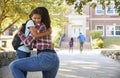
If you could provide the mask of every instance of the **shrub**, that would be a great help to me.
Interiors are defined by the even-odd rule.
[[[102,33],[100,31],[96,30],[92,30],[90,33],[90,34],[94,40],[96,38],[101,38]]]
[[[103,39],[97,38],[95,39],[94,39],[92,44],[92,48],[96,49],[99,48],[103,48],[104,46],[104,42],[101,40]]]
[[[96,30],[92,30],[90,33],[90,35],[91,35],[93,40],[92,43],[92,48],[96,49],[99,48],[103,48],[104,47],[104,43],[102,39],[102,35],[101,37],[102,33],[100,31]]]

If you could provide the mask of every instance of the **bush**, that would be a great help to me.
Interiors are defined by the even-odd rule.
[[[91,35],[93,40],[92,43],[92,48],[96,49],[99,48],[103,48],[104,47],[104,43],[102,39],[102,35],[101,37],[102,33],[100,31],[96,30],[92,30],[90,33],[90,35]]]
[[[96,49],[99,48],[103,48],[104,46],[104,42],[101,40],[103,39],[97,38],[95,39],[94,39],[92,44],[92,48]]]
[[[101,38],[102,33],[100,31],[96,30],[92,30],[90,33],[90,34],[94,40],[96,38]]]

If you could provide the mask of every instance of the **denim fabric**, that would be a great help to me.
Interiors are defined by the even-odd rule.
[[[25,52],[20,50],[16,50],[17,59],[28,57],[30,57],[31,53],[32,52]]]
[[[56,75],[59,67],[59,59],[56,53],[48,52],[42,52],[38,54],[38,55],[26,58],[18,59],[10,63],[9,67],[14,77],[15,78],[26,78],[23,73],[22,71],[32,71],[30,72],[37,71],[42,71],[43,77],[44,78],[55,78]]]
[[[31,52],[25,52],[20,50],[16,50],[17,59],[19,59],[29,57],[31,56]],[[25,71],[23,71],[25,78],[27,76],[27,72]]]

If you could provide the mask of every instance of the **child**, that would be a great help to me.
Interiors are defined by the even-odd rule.
[[[74,41],[72,36],[69,42],[69,53],[70,51],[73,52],[73,47]]]

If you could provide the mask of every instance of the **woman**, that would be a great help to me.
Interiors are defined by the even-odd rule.
[[[30,57],[26,58],[19,59],[14,61],[11,63],[10,63],[9,67],[12,73],[14,78],[26,78],[23,73],[22,71],[42,71],[43,77],[44,78],[55,78],[59,67],[59,59],[55,51],[53,45],[52,47],[51,35],[43,36],[45,37],[38,38],[37,32],[41,33],[46,31],[49,27],[50,29],[50,17],[48,11],[45,7],[38,7],[32,11],[30,15],[30,19],[33,19],[29,21],[35,23],[36,26],[29,26],[29,28],[31,32],[31,34],[26,38],[22,32],[20,31],[18,34],[23,42],[24,42],[25,46],[30,46],[32,44],[33,46],[36,47],[37,51],[37,55],[35,56]],[[34,43],[34,46],[33,44],[31,43]],[[34,42],[35,40],[35,43]]]
[[[29,57],[31,56],[31,48],[27,46],[24,45],[22,41],[21,44],[22,45],[18,47],[16,51],[16,55],[17,59],[19,59]],[[29,20],[29,22],[27,21],[26,20],[25,27],[21,27],[23,28],[21,29],[19,29],[25,33],[25,37],[29,36],[30,33],[29,26],[34,26],[34,25],[33,21],[31,24]],[[42,33],[38,33],[39,37],[43,36],[48,35],[52,32],[51,31],[49,28],[47,31]],[[23,71],[25,76],[27,76],[27,72],[25,71]],[[22,30],[24,28],[25,28],[25,32],[24,30]],[[23,24],[22,26],[24,26]]]

